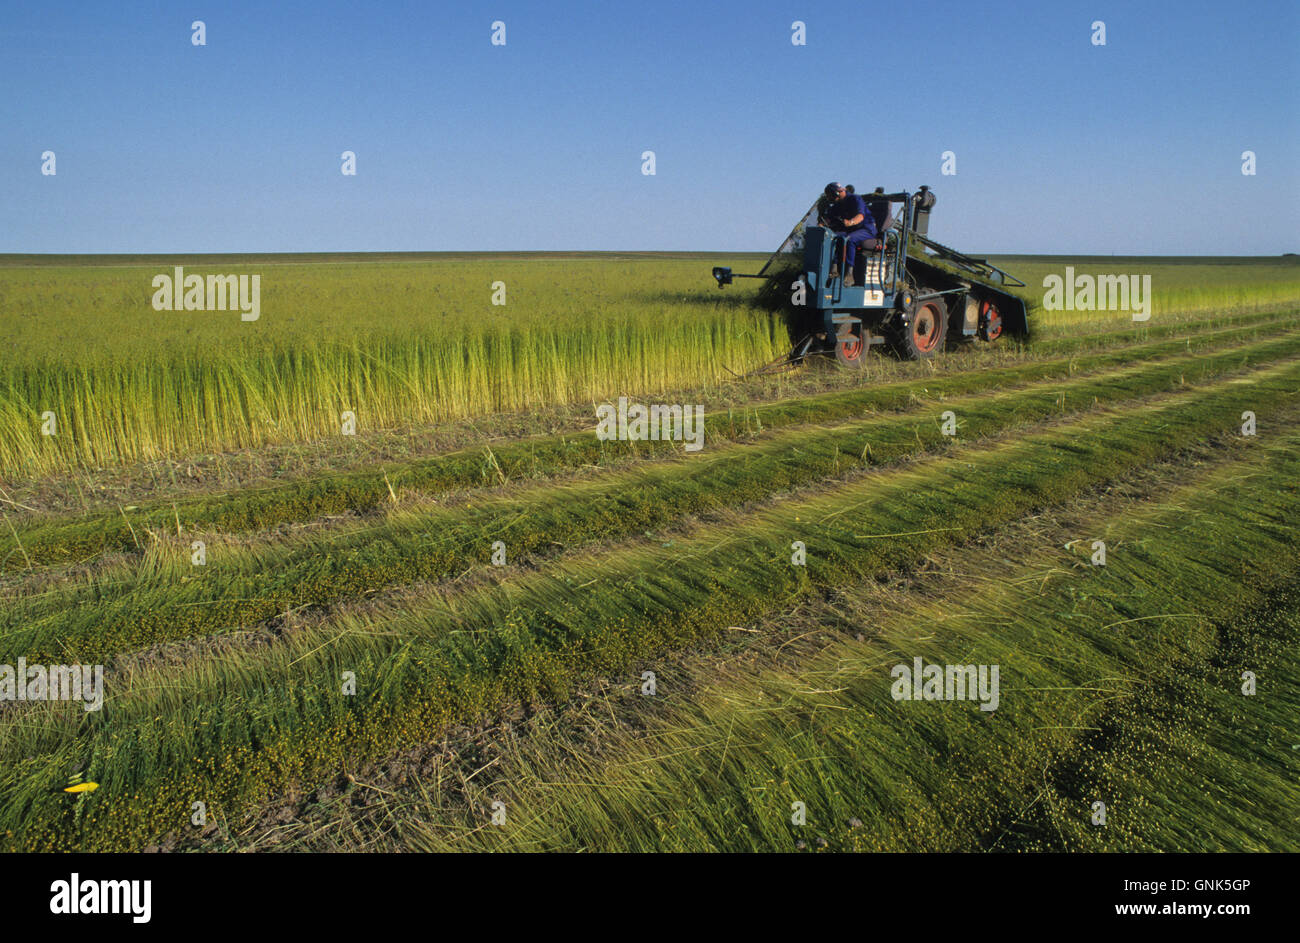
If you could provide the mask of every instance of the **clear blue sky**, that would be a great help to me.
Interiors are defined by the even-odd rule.
[[[828,180],[898,189],[929,183],[939,195],[931,234],[968,251],[1178,254],[1270,254],[1300,250],[1300,9],[1294,0],[1223,2],[817,2],[381,3],[353,2],[27,3],[4,0],[0,41],[0,252],[137,252],[564,249],[771,250]],[[343,150],[357,153],[357,176],[339,173]],[[506,22],[506,46],[489,44],[492,21]],[[807,23],[807,46],[790,44],[794,20]],[[190,23],[206,23],[207,46],[192,46]],[[656,151],[656,176],[641,174],[641,152]],[[955,152],[957,175],[940,175],[941,153]],[[57,154],[57,176],[39,173],[46,149]],[[1257,153],[1257,175],[1240,173],[1244,150]],[[1090,43],[1094,20],[1106,22],[1106,46]]]

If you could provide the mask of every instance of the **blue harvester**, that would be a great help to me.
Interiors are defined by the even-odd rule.
[[[851,285],[845,283],[845,236],[822,224],[815,204],[758,274],[741,275],[725,267],[714,267],[713,276],[721,288],[737,277],[762,278],[777,257],[802,243],[803,269],[789,287],[792,317],[791,332],[795,345],[785,363],[797,363],[811,352],[833,353],[839,364],[860,368],[871,345],[886,344],[906,359],[924,359],[965,340],[992,342],[1005,334],[1024,335],[1029,331],[1024,300],[1007,289],[1026,285],[985,260],[967,256],[928,238],[928,223],[936,195],[925,185],[915,192],[875,193],[863,196],[877,224],[878,239],[865,243],[858,253]]]

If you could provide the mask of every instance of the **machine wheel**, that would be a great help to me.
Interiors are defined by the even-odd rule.
[[[997,305],[987,299],[981,302],[978,333],[982,340],[990,342],[997,340],[1003,333],[1003,322]]]
[[[947,331],[948,316],[946,308],[941,299],[932,299],[918,304],[910,316],[908,326],[897,331],[894,340],[894,348],[903,358],[915,360],[929,359],[942,349]],[[925,294],[924,289],[918,293]]]
[[[852,332],[847,332],[837,336],[834,352],[836,361],[839,365],[852,369],[862,369],[866,360],[868,345],[861,336]]]

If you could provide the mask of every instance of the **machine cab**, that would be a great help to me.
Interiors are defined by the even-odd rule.
[[[859,250],[852,285],[844,286],[845,241],[843,235],[822,226],[812,225],[804,231],[804,269],[810,306],[820,309],[843,309],[888,308],[893,306],[895,297],[901,286],[899,254],[902,242],[894,230],[887,231],[879,248]]]

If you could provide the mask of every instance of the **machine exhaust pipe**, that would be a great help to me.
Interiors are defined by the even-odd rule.
[[[927,185],[922,185],[919,190],[913,197],[913,232],[922,236],[927,236],[930,213],[936,201],[936,196]]]

